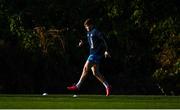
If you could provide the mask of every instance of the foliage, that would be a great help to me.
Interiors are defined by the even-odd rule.
[[[81,72],[81,68],[86,58],[87,53],[86,48],[77,48],[77,44],[80,38],[84,38],[86,34],[83,28],[83,23],[86,18],[91,17],[95,19],[98,28],[106,34],[112,56],[111,60],[107,59],[105,62],[103,71],[105,76],[108,75],[108,78],[115,87],[119,88],[119,84],[122,84],[121,90],[116,90],[125,93],[133,93],[131,92],[147,94],[152,88],[157,92],[156,82],[166,90],[178,93],[179,78],[180,58],[179,45],[180,41],[179,24],[179,5],[177,0],[155,0],[151,1],[139,0],[68,0],[25,0],[1,0],[0,11],[0,23],[2,26],[0,32],[1,59],[8,59],[0,66],[11,68],[14,72],[13,61],[14,61],[17,68],[16,70],[19,78],[26,82],[24,77],[29,77],[38,82],[40,75],[46,74],[45,78],[48,84],[52,85],[61,84],[59,86],[69,84],[69,80],[76,81]],[[49,30],[66,30],[53,35],[49,35]],[[43,27],[42,34],[35,32],[35,27]],[[13,54],[9,55],[4,51],[8,50]],[[27,69],[21,69],[22,66],[27,66]],[[110,77],[108,73],[113,73]],[[28,71],[31,70],[25,74],[24,71]],[[55,82],[51,82],[54,78]],[[36,86],[31,90],[35,90]],[[175,88],[170,88],[171,85]],[[27,63],[25,65],[21,62]],[[78,73],[76,75],[71,73]],[[126,81],[128,85],[124,84]],[[73,69],[69,69],[70,66]],[[10,70],[9,73],[13,73]],[[47,73],[53,73],[50,75]],[[25,76],[21,76],[22,73]],[[169,86],[164,86],[168,84]]]
[[[32,30],[28,30],[24,29],[23,25],[22,24],[21,16],[17,15],[13,15],[15,16],[10,16],[8,17],[10,29],[10,31],[12,34],[13,35],[16,37],[17,37],[19,44],[21,47],[21,48],[31,52],[32,51],[36,50],[36,49],[38,46],[38,40],[36,35],[35,37],[35,32],[34,34]]]

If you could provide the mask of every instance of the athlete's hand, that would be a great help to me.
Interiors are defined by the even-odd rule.
[[[111,55],[107,52],[109,51],[105,51],[104,54],[106,59],[107,58],[109,57],[110,59]]]
[[[82,47],[83,43],[82,39],[81,41],[80,39],[78,46],[78,47]]]

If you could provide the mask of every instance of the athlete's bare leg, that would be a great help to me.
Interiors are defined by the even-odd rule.
[[[93,64],[88,61],[86,61],[85,65],[84,65],[82,73],[80,78],[77,84],[76,85],[79,89],[81,85],[86,78],[88,73],[88,72],[93,65],[91,65]]]
[[[109,85],[102,74],[100,73],[99,68],[99,64],[94,64],[91,68],[92,71],[94,76],[107,88]]]

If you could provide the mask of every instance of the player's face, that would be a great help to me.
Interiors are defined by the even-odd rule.
[[[90,26],[85,25],[85,29],[88,31],[90,31]]]

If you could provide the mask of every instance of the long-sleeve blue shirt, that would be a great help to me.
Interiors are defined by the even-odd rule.
[[[95,28],[97,27],[92,27],[92,28],[88,33],[87,31],[87,36],[90,49],[90,54],[97,55],[103,55],[103,54],[105,50],[106,49],[104,45],[104,40],[103,42],[104,39],[103,35],[100,31]]]

